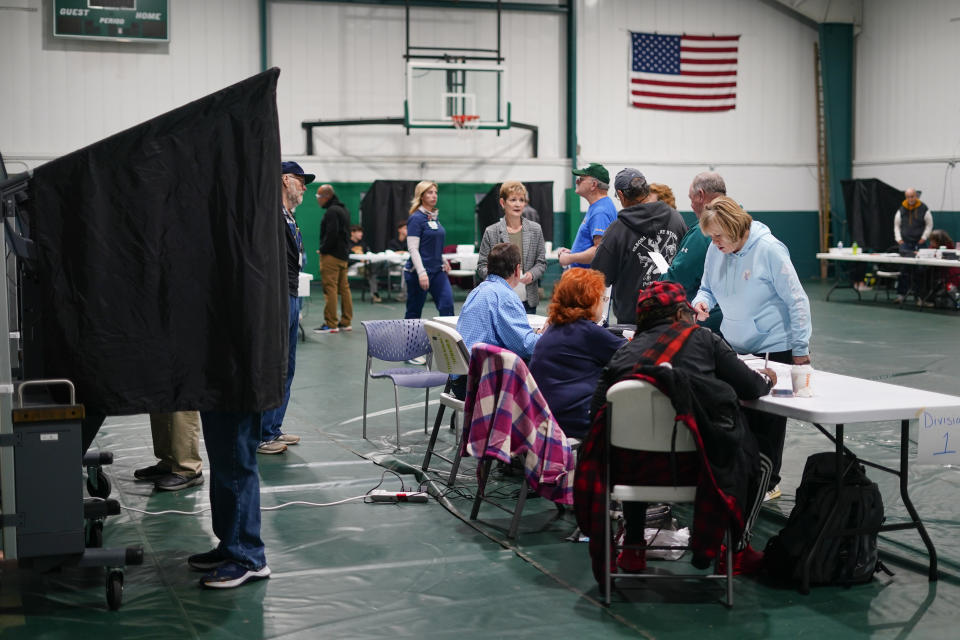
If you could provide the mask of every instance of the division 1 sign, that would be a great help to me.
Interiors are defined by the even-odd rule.
[[[938,464],[943,465],[960,463],[960,406],[949,408],[923,409],[917,415],[919,433],[916,463],[927,464]]]
[[[138,42],[165,42],[169,41],[168,28],[168,0],[53,0],[53,35],[57,37],[78,38]]]

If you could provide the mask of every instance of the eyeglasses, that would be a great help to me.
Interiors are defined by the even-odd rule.
[[[594,179],[590,176],[578,176],[576,180],[576,184],[577,182],[578,184],[587,179]]]
[[[284,174],[284,176],[289,176],[297,180],[301,185],[305,187],[306,183],[306,181],[305,177],[295,174]]]

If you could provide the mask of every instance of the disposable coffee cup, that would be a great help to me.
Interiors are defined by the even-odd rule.
[[[814,370],[810,364],[804,365],[793,365],[791,369],[791,378],[794,395],[796,397],[813,397],[812,381]]]

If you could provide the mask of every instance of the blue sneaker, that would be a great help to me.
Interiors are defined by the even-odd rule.
[[[209,571],[218,567],[227,562],[227,559],[221,555],[217,548],[204,553],[195,554],[188,557],[188,564],[192,569],[200,571]]]
[[[331,327],[325,324],[320,327],[314,328],[313,332],[318,334],[327,333],[337,333],[341,330],[337,327]]]
[[[227,561],[200,579],[199,583],[201,587],[225,589],[238,587],[250,581],[266,579],[270,576],[271,572],[267,564],[256,570],[246,568],[232,561]]]

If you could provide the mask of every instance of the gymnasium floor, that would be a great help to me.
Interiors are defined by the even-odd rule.
[[[734,608],[723,607],[718,586],[687,583],[636,588],[618,594],[609,610],[601,606],[584,545],[564,541],[575,526],[571,513],[557,520],[552,506],[536,499],[528,502],[515,545],[505,539],[506,516],[484,506],[479,525],[465,520],[474,487],[472,459],[462,467],[461,491],[447,494],[455,514],[433,499],[427,504],[367,504],[357,501],[323,507],[297,505],[262,513],[272,579],[223,592],[201,591],[185,562],[187,555],[209,549],[213,542],[209,515],[146,515],[130,509],[106,521],[105,547],[144,545],[145,564],[127,568],[123,604],[118,612],[106,611],[103,570],[66,569],[49,574],[3,569],[0,573],[0,634],[5,640],[90,637],[105,638],[493,638],[704,637],[768,638],[953,637],[960,600],[960,509],[954,500],[960,485],[957,467],[913,467],[910,474],[911,494],[940,554],[941,581],[931,584],[915,565],[924,561],[915,531],[882,536],[881,547],[894,574],[854,588],[818,587],[806,596],[747,578],[736,578]],[[303,436],[302,443],[280,456],[260,456],[263,507],[296,501],[329,503],[361,495],[378,485],[397,490],[419,484],[409,465],[419,463],[424,449],[422,394],[402,392],[401,448],[397,451],[390,383],[371,381],[369,440],[360,438],[365,340],[360,320],[403,317],[401,303],[371,304],[355,296],[354,332],[336,335],[315,335],[309,330],[322,324],[322,295],[317,288],[305,310],[306,343],[301,343],[285,431]],[[820,369],[960,395],[960,314],[899,309],[885,303],[856,303],[854,293],[839,291],[824,303],[825,284],[808,284],[814,319],[813,364]],[[113,451],[117,463],[105,469],[123,506],[153,512],[164,510],[196,511],[208,506],[206,486],[177,493],[154,494],[149,484],[133,482],[132,471],[153,461],[147,416],[109,418],[93,447]],[[804,461],[810,453],[831,448],[827,440],[810,426],[790,421],[784,459],[784,498],[767,504],[754,543],[759,549],[782,524],[775,516],[789,514]],[[847,429],[852,448],[888,464],[897,460],[898,424],[876,423]],[[894,479],[867,471],[881,485],[889,523],[904,519]],[[509,499],[518,487],[506,478],[496,490]],[[443,429],[444,447],[452,447],[452,433]]]

